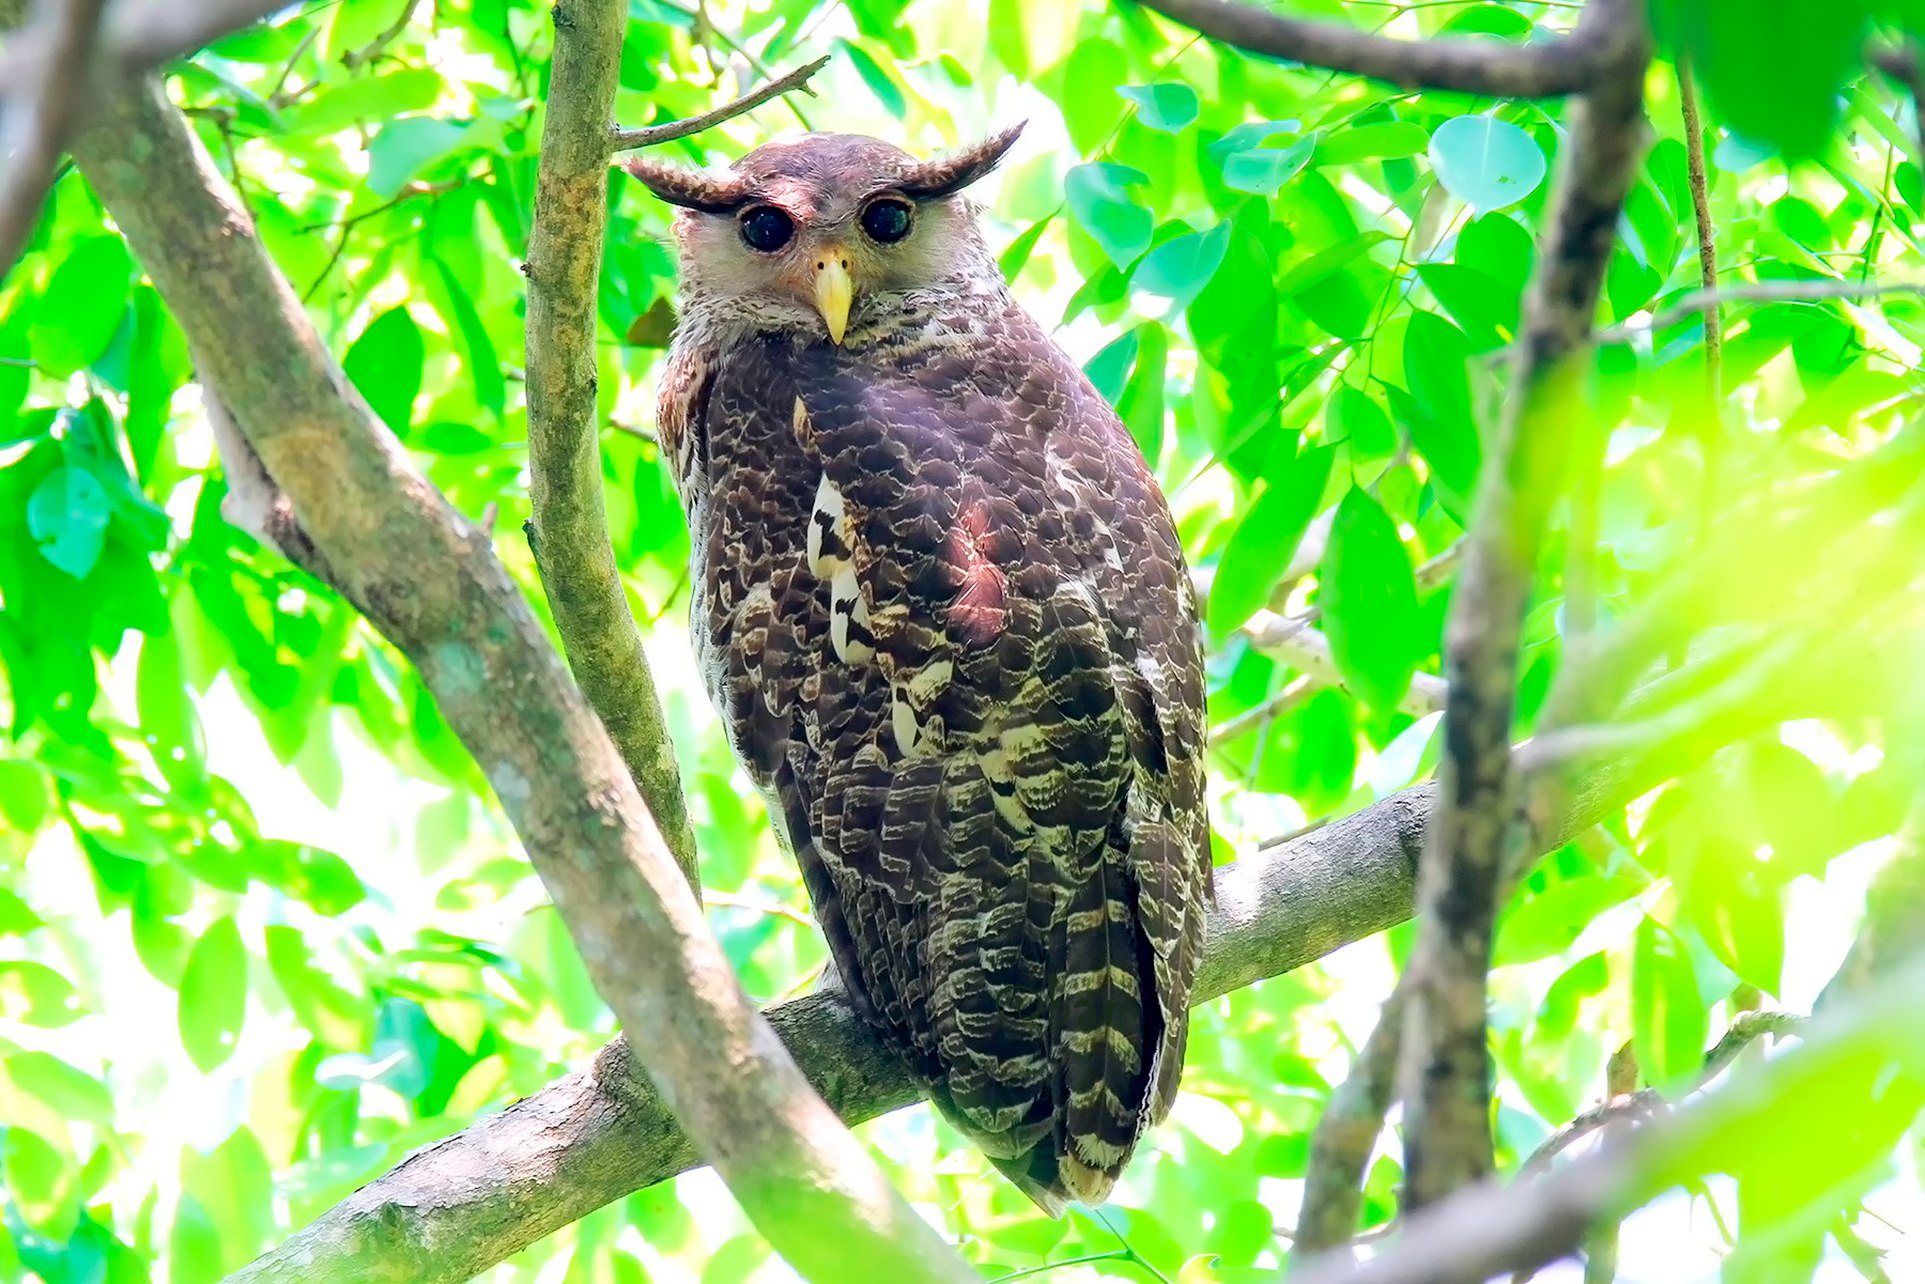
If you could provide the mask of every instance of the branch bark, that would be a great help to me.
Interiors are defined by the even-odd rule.
[[[818,1098],[741,990],[605,732],[575,689],[490,544],[431,488],[335,364],[188,125],[153,81],[138,82],[106,99],[72,149],[206,366],[202,370],[344,590],[415,663],[447,718],[481,765],[575,939],[592,978],[637,1047],[661,1094],[767,1239],[805,1278],[977,1279],[951,1248],[887,1184],[872,1158]],[[336,1278],[374,1279],[379,1262],[336,1263]],[[323,1278],[311,1261],[261,1278]]]
[[[1241,630],[1256,649],[1278,657],[1322,686],[1343,686],[1328,637],[1306,622],[1292,620],[1262,609]],[[1409,688],[1397,707],[1402,712],[1418,717],[1443,709],[1446,703],[1447,687],[1445,680],[1432,674],[1420,672],[1413,675]]]
[[[1511,741],[1518,638],[1547,516],[1560,488],[1571,437],[1562,421],[1584,402],[1578,382],[1620,211],[1643,149],[1643,78],[1651,41],[1638,0],[1591,0],[1576,35],[1597,52],[1596,80],[1571,109],[1559,183],[1536,276],[1527,299],[1509,395],[1486,461],[1446,632],[1445,665],[1451,696],[1445,712],[1439,808],[1419,876],[1419,933],[1409,965],[1401,1094],[1406,1105],[1406,1208],[1417,1209],[1469,1184],[1492,1168],[1485,1003],[1492,931],[1512,822]]]
[[[1803,1113],[1788,1123],[1779,1102],[1825,1082],[1879,1083],[1884,1107],[1900,1114],[1899,1100],[1925,1101],[1925,1057],[1917,1040],[1890,1033],[1915,1029],[1918,995],[1925,990],[1925,962],[1916,959],[1867,994],[1806,1026],[1805,1045],[1767,1063],[1758,1073],[1736,1075],[1728,1086],[1693,1099],[1664,1119],[1632,1132],[1524,1188],[1488,1180],[1417,1216],[1391,1248],[1360,1267],[1343,1259],[1325,1259],[1292,1279],[1298,1284],[1469,1284],[1512,1271],[1534,1269],[1572,1253],[1593,1224],[1622,1218],[1701,1168],[1703,1154],[1722,1137],[1769,1134],[1782,1146],[1821,1144],[1819,1139],[1786,1130],[1829,1123],[1821,1114]]]
[[[1497,41],[1442,38],[1407,40],[1378,36],[1332,22],[1293,18],[1235,0],[1138,0],[1143,6],[1203,35],[1253,53],[1366,76],[1411,89],[1447,90],[1498,98],[1557,97],[1581,91],[1592,83],[1610,50],[1598,32],[1581,25],[1572,35],[1517,47]]]
[[[532,516],[527,533],[574,679],[609,733],[691,887],[700,887],[699,861],[678,767],[640,633],[626,598],[606,521],[598,424],[596,356],[597,298],[608,209],[608,134],[628,10],[622,0],[561,0],[554,10],[555,40],[527,259],[526,390]]]
[[[27,60],[13,59],[4,120],[4,155],[11,159],[0,178],[0,278],[10,272],[35,224],[51,186],[64,139],[79,106],[84,75],[95,40],[104,0],[42,0],[35,7],[36,21],[21,37],[42,47],[35,65],[23,65]]]
[[[783,94],[796,90],[813,95],[806,83],[831,60],[826,55],[755,88],[727,104],[697,116],[653,126],[615,130],[609,139],[612,151],[629,150],[657,145],[689,136],[741,115]]]
[[[635,1069],[626,1046],[617,1040],[592,1065],[420,1152],[327,1212],[231,1280],[229,1284],[337,1283],[366,1278],[373,1284],[456,1284],[608,1202],[694,1166],[701,1161],[657,1093]],[[1415,860],[1422,848],[1437,789],[1427,784],[1407,790],[1308,834],[1220,868],[1194,1000],[1198,1005],[1290,970],[1404,920],[1412,910]],[[912,1104],[917,1096],[904,1070],[851,1012],[839,990],[827,990],[772,1006],[765,1014],[817,1089],[849,1124]],[[1668,778],[1694,767],[1721,744],[1697,735],[1678,743],[1646,746],[1637,758],[1590,765],[1574,780],[1543,772],[1526,787],[1523,827],[1533,840],[1530,856],[1563,844]],[[343,1272],[340,1263],[391,1259],[404,1264],[392,1278]],[[1726,740],[1748,733],[1758,724],[1736,710],[1720,721]]]

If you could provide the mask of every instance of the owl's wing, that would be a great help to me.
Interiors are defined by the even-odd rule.
[[[1194,606],[1171,521],[1136,448],[1108,406],[1027,317],[1015,311],[969,348],[934,348],[882,370],[815,348],[793,353],[797,432],[818,469],[806,558],[828,604],[826,645],[803,701],[795,775],[809,803],[811,852],[844,915],[851,980],[917,1055],[919,1075],[957,1123],[1043,1203],[1102,1198],[1147,1122],[1162,1115],[1174,1092],[1210,874],[1202,791],[1202,678]]]

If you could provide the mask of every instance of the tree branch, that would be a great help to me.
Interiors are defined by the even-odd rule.
[[[1286,618],[1261,609],[1241,630],[1254,648],[1278,658],[1322,686],[1343,686],[1327,636],[1306,622]],[[1444,708],[1446,698],[1446,682],[1435,675],[1420,672],[1414,674],[1409,688],[1397,707],[1402,712],[1420,717]]]
[[[1733,302],[1789,302],[1839,300],[1859,300],[1897,293],[1925,294],[1925,281],[1877,282],[1873,281],[1785,280],[1694,290],[1680,297],[1675,303],[1643,320],[1636,320],[1598,331],[1593,339],[1600,344],[1629,342],[1641,334],[1660,330],[1687,320],[1721,304]]]
[[[592,978],[629,1035],[662,1095],[766,1238],[804,1278],[977,1279],[951,1248],[887,1184],[872,1158],[816,1096],[766,1023],[748,1003],[614,749],[567,676],[522,596],[494,557],[489,539],[448,508],[342,374],[184,119],[151,80],[110,95],[72,145],[78,162],[158,287],[267,474],[291,499],[296,520],[338,576],[342,588],[415,663],[446,717],[481,765],[572,934]],[[288,1268],[279,1278],[369,1280],[379,1264],[361,1260]]]
[[[1419,932],[1410,962],[1401,1095],[1405,1102],[1406,1205],[1413,1210],[1439,1199],[1490,1171],[1491,1151],[1485,1000],[1492,931],[1512,818],[1510,741],[1518,639],[1544,527],[1561,483],[1571,438],[1562,421],[1580,404],[1584,354],[1623,202],[1643,150],[1643,73],[1650,56],[1650,36],[1639,0],[1591,0],[1578,33],[1598,48],[1595,83],[1571,109],[1558,184],[1537,274],[1526,303],[1511,385],[1483,472],[1446,633],[1445,667],[1450,689],[1439,775],[1440,805],[1419,875]]]
[[[12,59],[6,101],[0,155],[11,158],[0,178],[0,277],[11,271],[34,226],[49,191],[66,134],[76,114],[90,54],[95,41],[104,0],[38,0],[33,26],[16,37],[38,47],[39,55],[29,66],[26,59]]]
[[[814,96],[806,83],[831,60],[826,55],[761,85],[730,102],[698,116],[647,127],[613,130],[608,143],[612,151],[623,151],[657,145],[692,135],[744,114],[772,99],[797,89]]]
[[[1879,1083],[1886,1108],[1899,1113],[1899,1100],[1924,1100],[1925,1059],[1916,1040],[1891,1032],[1915,1030],[1918,995],[1925,990],[1925,961],[1915,960],[1863,997],[1813,1021],[1804,1030],[1805,1045],[1683,1105],[1662,1120],[1626,1134],[1524,1188],[1488,1180],[1418,1215],[1389,1249],[1360,1267],[1343,1258],[1326,1258],[1292,1278],[1299,1284],[1468,1284],[1512,1271],[1534,1269],[1571,1254],[1594,1223],[1622,1218],[1703,1167],[1702,1157],[1720,1138],[1771,1134],[1784,1147],[1819,1143],[1796,1129],[1830,1123],[1821,1112],[1784,1116],[1780,1101],[1822,1083]],[[1900,1068],[1900,1075],[1885,1078],[1883,1067]]]
[[[1581,23],[1575,33],[1522,46],[1487,40],[1439,38],[1404,40],[1370,34],[1332,22],[1293,18],[1234,0],[1138,0],[1143,6],[1203,35],[1255,54],[1361,75],[1411,89],[1447,90],[1498,98],[1554,97],[1580,92],[1592,83],[1609,49],[1598,33]]]
[[[616,565],[605,513],[597,401],[597,298],[607,217],[608,163],[607,128],[616,89],[627,9],[622,0],[561,0],[555,11],[555,39],[527,260],[526,393],[532,515],[527,533],[574,679],[614,742],[690,886],[700,888],[699,860],[678,767],[645,650]]]
[[[301,1273],[332,1262],[391,1259],[408,1265],[392,1283],[456,1284],[596,1208],[701,1162],[658,1096],[632,1067],[626,1046],[618,1041],[602,1051],[594,1064],[414,1155],[319,1218],[230,1282],[252,1284],[310,1279],[329,1284],[343,1276]],[[1404,920],[1412,910],[1414,866],[1435,800],[1436,787],[1424,784],[1215,871],[1216,907],[1209,916],[1194,1002],[1200,1004],[1290,970]],[[903,1069],[849,1009],[838,989],[773,1005],[766,1015],[815,1086],[846,1121],[854,1124],[913,1103],[917,1096]],[[1531,857],[1561,845],[1664,781],[1699,764],[1718,747],[1703,736],[1647,747],[1634,759],[1592,764],[1571,780],[1547,770],[1525,777],[1519,824]],[[1738,711],[1720,722],[1729,737],[1747,734],[1759,724]]]

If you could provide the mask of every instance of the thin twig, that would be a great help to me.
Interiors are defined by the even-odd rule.
[[[1685,294],[1673,304],[1645,319],[1628,321],[1618,326],[1598,331],[1594,337],[1598,344],[1626,343],[1642,335],[1684,322],[1719,304],[1735,302],[1810,302],[1830,300],[1861,300],[1892,294],[1925,294],[1925,281],[1886,282],[1829,280],[1783,280],[1696,290]]]
[[[345,52],[341,58],[342,65],[351,72],[373,61],[395,40],[407,30],[418,0],[402,0],[402,8],[395,21],[362,47]]]
[[[1220,724],[1212,730],[1210,739],[1213,746],[1231,743],[1248,732],[1257,729],[1294,710],[1320,689],[1320,684],[1306,672],[1291,680],[1282,691],[1262,704]]]
[[[825,55],[753,90],[726,104],[697,116],[648,127],[613,130],[610,136],[610,149],[618,152],[657,145],[689,136],[746,113],[774,98],[797,89],[814,96],[806,83],[831,60]]]
[[[1303,620],[1284,618],[1266,610],[1257,612],[1241,631],[1253,648],[1281,659],[1320,685],[1343,687],[1343,683],[1327,636]],[[1397,707],[1400,711],[1419,717],[1444,709],[1447,692],[1444,680],[1435,675],[1420,672],[1413,675],[1408,689]]]
[[[3,152],[12,158],[0,180],[0,276],[11,270],[31,233],[50,190],[64,142],[82,96],[86,69],[101,21],[103,0],[39,0],[34,9],[34,22],[23,37],[30,44],[40,46],[40,55],[29,67],[15,63],[11,70],[20,73],[8,83],[19,87],[7,96]]]

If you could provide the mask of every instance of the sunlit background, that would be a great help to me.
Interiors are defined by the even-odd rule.
[[[0,1121],[6,1128],[0,1279],[212,1281],[405,1156],[583,1063],[615,1030],[493,800],[414,675],[341,601],[219,520],[220,477],[184,345],[78,174],[71,172],[0,301],[0,648],[14,740],[0,747]],[[1195,567],[1212,581],[1212,718],[1238,727],[1211,750],[1220,861],[1392,794],[1431,773],[1437,715],[1399,709],[1412,667],[1434,674],[1449,575],[1411,577],[1459,540],[1480,410],[1493,406],[1560,139],[1560,108],[1407,92],[1231,54],[1125,5],[938,1],[680,6],[633,0],[617,118],[634,126],[694,113],[815,55],[834,55],[814,87],[665,151],[685,163],[720,162],[797,127],[872,133],[926,152],[1029,121],[1004,169],[973,190],[1017,293],[1121,410],[1164,482]],[[547,10],[509,0],[348,0],[299,7],[194,59],[173,88],[349,373],[463,512],[496,512],[497,550],[532,598],[520,377],[521,276],[549,35]],[[1500,1158],[1511,1168],[1604,1094],[1604,1062],[1622,1043],[1687,1061],[1717,1040],[1742,982],[1770,1009],[1806,1013],[1845,953],[1915,784],[1895,746],[1921,730],[1880,674],[1836,673],[1820,658],[1775,679],[1840,689],[1838,716],[1801,716],[1749,736],[1549,859],[1503,919],[1492,999]],[[1051,1266],[1045,1278],[1196,1281],[1268,1278],[1288,1250],[1311,1127],[1409,949],[1408,925],[1200,1009],[1180,1100],[1102,1213],[1047,1220],[920,1107],[860,1128],[911,1200],[994,1279]],[[1595,392],[1610,434],[1579,490],[1594,493],[1596,601],[1608,626],[1721,527],[1771,524],[1763,494],[1797,494],[1889,441],[1915,398],[1925,307],[1898,296],[1729,307],[1719,427],[1705,429],[1701,323],[1675,318],[1603,349]],[[720,736],[688,655],[685,533],[652,440],[654,383],[676,296],[665,210],[619,177],[601,295],[607,506],[697,818],[711,923],[751,994],[766,1003],[807,990],[825,958],[803,891]],[[1715,134],[1710,194],[1730,279],[1901,277],[1919,267],[1920,168],[1913,110],[1875,77],[1849,85],[1827,151],[1792,168],[1746,138]],[[791,1278],[706,1170],[609,1206],[483,1277],[503,1281],[771,1281]],[[1317,608],[1331,510],[1355,484],[1391,519],[1402,547],[1369,571],[1413,585],[1365,618],[1328,620],[1348,688],[1316,685],[1262,717],[1299,670],[1235,632],[1262,605],[1291,616]],[[1639,326],[1698,282],[1675,79],[1660,65],[1648,86],[1656,140],[1621,229],[1602,324]],[[1805,1236],[1823,1281],[1872,1278],[1861,1247],[1882,1249],[1889,1279],[1925,1278],[1917,1133]],[[1770,628],[1797,612],[1804,580],[1846,577],[1840,630],[1909,628],[1919,613],[1909,577],[1825,563],[1758,567],[1719,589],[1699,625]],[[1626,1223],[1621,1281],[1714,1281],[1740,1223],[1737,1183],[1717,1176]],[[1572,4],[1294,4],[1410,37],[1567,28]],[[1523,716],[1533,717],[1563,648],[1566,506],[1525,634]],[[1303,521],[1272,506],[1314,446],[1337,445],[1334,468]],[[36,516],[34,496],[62,466],[123,480]],[[1369,1171],[1366,1225],[1389,1218],[1400,1173],[1391,1135]]]

